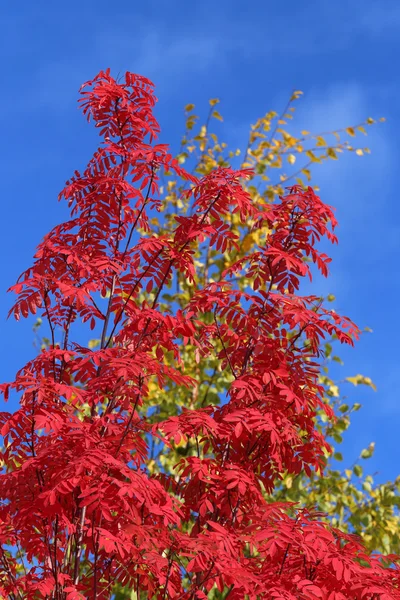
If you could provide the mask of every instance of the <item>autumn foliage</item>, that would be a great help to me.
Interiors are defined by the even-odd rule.
[[[329,527],[317,511],[300,510],[293,504],[269,501],[281,473],[295,474],[322,470],[329,447],[316,426],[316,414],[321,408],[334,420],[318,379],[323,338],[333,335],[351,345],[359,332],[350,320],[324,308],[319,297],[299,295],[300,278],[311,277],[312,264],[326,277],[330,259],[315,246],[322,237],[336,243],[334,213],[309,188],[293,187],[275,203],[255,203],[241,185],[252,171],[218,168],[200,179],[186,172],[164,146],[154,142],[160,129],[152,111],[156,100],[150,80],[128,73],[120,83],[103,71],[81,89],[80,108],[99,130],[102,143],[83,173],[76,171],[60,194],[72,210],[70,220],[54,228],[38,246],[34,263],[12,288],[18,298],[11,312],[17,319],[40,311],[48,324],[52,343],[17,373],[14,382],[0,386],[5,396],[18,393],[20,404],[16,413],[1,412],[1,433],[4,439],[0,485],[0,592],[4,598],[111,599],[117,588],[128,590],[124,597],[187,600],[203,598],[309,600],[383,599],[400,598],[400,575],[393,557],[369,556],[355,537]],[[196,382],[186,371],[181,349],[190,349],[198,362],[214,357],[232,382],[221,403],[191,409],[189,399]],[[242,242],[231,230],[229,217],[233,212],[260,232],[263,242],[210,282],[196,264],[195,253],[211,248],[223,254]],[[175,215],[175,225],[162,236],[152,232],[152,217],[161,207],[160,181],[170,171],[187,183],[180,200],[186,209]],[[163,420],[154,419],[148,405],[156,382],[160,395],[173,385],[187,390],[188,407]],[[187,444],[194,450],[176,465],[174,473],[149,468],[151,446],[166,448]],[[191,299],[183,309],[170,302],[169,311],[159,307],[165,289],[184,280],[192,285]],[[81,334],[82,323],[99,332],[100,346],[92,349],[72,340],[73,330]]]

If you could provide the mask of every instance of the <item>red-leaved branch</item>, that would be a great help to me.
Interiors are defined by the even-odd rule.
[[[49,326],[50,344],[18,372],[13,382],[0,386],[6,400],[10,391],[19,395],[19,410],[0,413],[4,446],[0,479],[0,594],[4,599],[112,599],[117,586],[135,592],[137,598],[188,600],[207,598],[295,600],[400,599],[399,576],[394,557],[368,556],[358,540],[326,525],[319,514],[269,500],[281,473],[297,474],[322,469],[328,445],[316,428],[316,412],[322,408],[333,418],[318,382],[321,339],[333,335],[351,345],[358,332],[350,320],[324,308],[318,297],[298,294],[300,277],[310,276],[312,263],[326,276],[329,258],[315,248],[323,236],[335,243],[333,212],[309,189],[294,187],[274,205],[255,205],[240,183],[252,172],[220,168],[200,180],[184,171],[165,146],[153,143],[160,129],[152,111],[156,100],[151,81],[130,73],[119,83],[106,70],[82,87],[80,104],[84,114],[98,127],[102,143],[83,173],[76,171],[60,194],[72,210],[70,220],[55,227],[38,246],[34,263],[12,288],[18,299],[10,312],[18,319],[40,311]],[[225,402],[196,409],[187,408],[156,424],[147,417],[151,382],[157,382],[160,395],[169,384],[191,390],[196,382],[186,371],[181,348],[192,347],[198,362],[213,356],[232,380]],[[265,232],[265,244],[229,266],[218,281],[207,283],[196,265],[195,252],[206,245],[223,255],[241,243],[232,230],[232,213]],[[152,230],[152,216],[161,206],[159,178],[171,171],[188,183],[181,199],[190,209],[177,214],[175,229],[158,236]],[[167,447],[191,440],[198,452],[181,460],[173,473],[152,474],[148,467],[150,442]],[[186,306],[159,309],[164,291],[178,277],[192,282],[192,295]],[[72,341],[82,322],[99,332],[100,344],[95,350]],[[236,285],[238,277],[247,283],[243,288]]]

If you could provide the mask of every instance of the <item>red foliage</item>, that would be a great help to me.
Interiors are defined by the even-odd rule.
[[[118,83],[107,70],[83,86],[81,104],[84,114],[98,126],[103,142],[82,174],[76,171],[60,195],[71,207],[71,220],[54,228],[39,245],[34,263],[12,288],[19,296],[11,312],[17,318],[41,310],[50,327],[51,345],[18,372],[14,382],[1,386],[6,398],[10,389],[20,393],[20,408],[12,414],[1,412],[1,431],[5,445],[0,483],[0,592],[3,598],[46,598],[51,599],[110,598],[116,581],[141,592],[141,597],[184,600],[206,598],[213,585],[231,599],[248,598],[331,600],[400,598],[398,568],[386,568],[379,556],[367,556],[359,542],[322,522],[319,514],[298,510],[295,506],[266,502],[263,493],[273,491],[274,481],[284,471],[294,474],[321,468],[327,444],[315,427],[316,410],[323,406],[318,378],[321,337],[333,334],[350,345],[358,330],[349,320],[323,308],[318,297],[297,295],[300,277],[309,276],[311,262],[326,276],[329,258],[314,247],[323,235],[333,241],[334,213],[310,190],[293,187],[276,205],[256,207],[239,182],[250,173],[222,168],[199,180],[185,172],[171,156],[166,146],[152,143],[160,128],[151,111],[155,102],[151,81],[127,72],[124,83]],[[149,380],[157,380],[161,391],[169,382],[190,388],[194,381],[184,373],[180,350],[190,342],[200,359],[214,354],[233,378],[226,404],[185,411],[153,426],[146,418]],[[227,269],[218,282],[202,286],[196,275],[194,249],[205,242],[222,253],[238,244],[226,216],[235,211],[243,222],[252,217],[256,227],[269,231],[265,245]],[[160,172],[173,170],[192,185],[183,198],[193,209],[176,217],[176,229],[163,237],[152,236],[149,215],[161,205],[157,197]],[[202,452],[177,464],[179,477],[152,476],[147,469],[149,437],[167,445],[192,438]],[[159,311],[159,299],[164,287],[178,273],[195,283],[192,298],[184,310]],[[78,321],[102,328],[100,349],[93,351],[69,340],[72,325]],[[245,291],[238,290],[234,280],[239,276],[249,281]],[[175,366],[168,366],[163,357],[167,351],[175,357]],[[56,344],[56,331],[63,330],[63,344]],[[149,233],[139,239],[138,227]],[[149,300],[137,300],[143,292]]]

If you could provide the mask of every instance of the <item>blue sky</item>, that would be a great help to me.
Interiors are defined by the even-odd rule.
[[[346,387],[349,398],[365,405],[355,417],[345,440],[345,462],[351,464],[362,448],[375,440],[377,452],[368,465],[370,472],[379,471],[379,480],[400,475],[398,440],[400,409],[397,387],[399,376],[397,311],[399,292],[400,227],[397,205],[397,171],[399,163],[400,105],[400,79],[395,58],[400,52],[400,5],[397,0],[317,0],[276,2],[260,1],[147,1],[121,0],[112,8],[111,2],[88,0],[61,2],[37,2],[3,0],[0,9],[2,32],[0,43],[2,61],[1,128],[3,149],[1,153],[2,211],[0,311],[1,348],[0,381],[12,381],[16,372],[33,354],[31,322],[5,321],[13,297],[4,292],[30,263],[36,245],[48,230],[66,217],[65,207],[57,203],[57,195],[74,168],[83,168],[95,148],[96,136],[77,110],[76,99],[80,84],[109,66],[116,75],[130,69],[155,81],[159,103],[156,111],[163,130],[162,140],[177,144],[183,127],[182,106],[191,101],[206,112],[209,97],[219,97],[224,118],[223,135],[234,146],[244,145],[249,124],[271,109],[280,110],[293,88],[305,91],[298,109],[297,124],[308,130],[327,130],[361,122],[364,118],[386,116],[386,123],[370,129],[366,143],[373,153],[362,158],[349,154],[314,171],[314,182],[319,185],[322,199],[337,208],[339,244],[333,253],[332,277],[328,283],[317,282],[314,293],[335,293],[337,310],[353,318],[361,327],[370,326],[374,333],[365,336],[354,350],[342,352],[345,359],[342,376],[360,373],[370,376],[378,386],[377,394],[366,388]]]

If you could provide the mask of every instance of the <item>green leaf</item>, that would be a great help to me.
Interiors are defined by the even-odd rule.
[[[367,449],[363,449],[360,455],[361,458],[366,459],[370,458],[373,455],[375,447],[375,443],[373,442],[371,442],[368,447]]]
[[[362,485],[362,487],[365,491],[370,492],[372,491],[372,486],[370,482],[366,481],[364,481]]]

